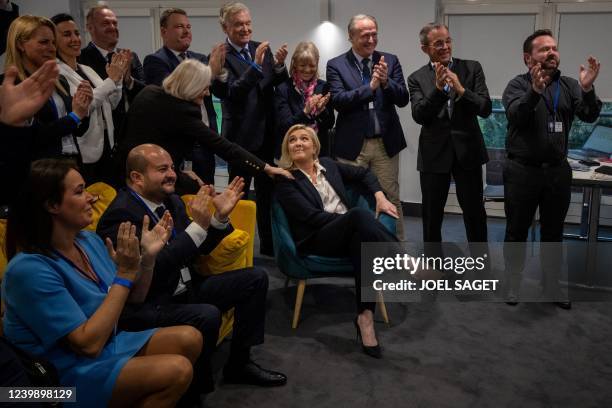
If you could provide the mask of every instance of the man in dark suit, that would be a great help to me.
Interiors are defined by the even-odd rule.
[[[158,254],[152,277],[143,276],[135,285],[148,285],[148,290],[144,303],[127,305],[120,320],[120,327],[131,330],[187,324],[198,328],[205,338],[204,347],[199,364],[205,376],[202,380],[205,392],[214,389],[209,363],[210,356],[215,349],[222,313],[235,307],[235,319],[230,358],[224,370],[225,381],[231,383],[246,383],[265,386],[283,385],[287,380],[283,374],[261,368],[250,360],[250,347],[264,342],[265,307],[268,279],[265,271],[257,268],[247,268],[204,278],[193,271],[192,263],[200,254],[209,252],[226,236],[234,230],[227,217],[242,196],[243,180],[236,178],[225,192],[212,198],[210,186],[203,187],[190,204],[191,222],[179,196],[173,193],[176,176],[171,156],[158,145],[146,144],[131,149],[127,161],[127,189],[121,189],[100,220],[97,231],[103,238],[115,238],[121,222],[131,221],[140,232],[143,218],[147,214],[155,223],[168,211],[175,223],[168,245]],[[211,200],[216,211],[212,216],[208,209]]]
[[[287,55],[286,43],[278,49],[274,57],[269,49],[269,42],[259,43],[250,39],[252,33],[250,12],[244,4],[234,2],[222,7],[220,14],[221,26],[227,37],[225,67],[228,73],[228,85],[227,94],[222,103],[223,112],[222,135],[253,153],[266,162],[272,162],[275,150],[274,87],[280,84],[289,77],[284,62]],[[257,222],[262,254],[273,255],[270,218],[270,202],[273,185],[271,180],[264,176],[255,176],[255,184],[257,207]],[[245,179],[248,188],[252,177],[243,170],[230,165],[229,169],[230,179],[239,176]]]
[[[154,53],[146,56],[144,60],[144,75],[146,83],[161,86],[164,79],[185,59],[192,58],[210,66],[213,76],[212,89],[214,94],[219,98],[224,98],[227,87],[227,74],[223,68],[225,56],[225,45],[214,47],[209,60],[207,56],[189,50],[192,39],[191,25],[185,11],[177,8],[165,9],[160,18],[160,28],[163,46]],[[205,184],[214,184],[215,164],[215,155],[209,150],[203,149],[202,145],[196,144],[192,155],[185,159],[192,164],[192,169]],[[202,113],[202,119],[205,124],[218,133],[217,118],[211,95],[205,95]],[[191,170],[187,164],[185,170]]]
[[[404,80],[401,65],[395,55],[375,50],[377,43],[377,23],[374,17],[362,14],[351,17],[348,28],[349,40],[353,46],[348,52],[330,60],[327,64],[327,80],[330,86],[331,104],[338,112],[333,150],[339,161],[370,168],[376,176],[389,200],[395,205],[399,216],[397,224],[397,236],[401,240],[404,234],[402,210],[399,193],[399,152],[407,146],[395,106],[405,107],[409,101],[409,95]]]
[[[131,62],[128,66],[123,80],[123,96],[120,102],[113,111],[113,123],[115,129],[120,129],[130,102],[144,86],[144,77],[143,68],[137,54],[129,50],[117,48],[119,37],[118,22],[115,13],[107,6],[94,6],[88,12],[86,18],[87,23],[86,27],[91,36],[92,40],[85,48],[81,50],[81,54],[78,58],[78,62],[90,67],[103,79],[107,79],[106,67],[115,52],[127,52],[131,54]],[[109,154],[114,146],[108,146],[111,149],[107,151],[107,142],[104,154]]]
[[[441,230],[445,206],[452,176],[455,182],[457,197],[462,209],[468,242],[487,242],[486,214],[483,201],[482,165],[489,160],[477,116],[487,118],[491,112],[492,106],[481,65],[477,61],[463,60],[452,57],[452,42],[447,28],[444,24],[429,23],[420,32],[421,50],[429,56],[429,62],[408,77],[408,85],[411,97],[412,115],[415,121],[422,125],[419,141],[417,168],[420,173],[423,216],[423,242],[442,242]]]

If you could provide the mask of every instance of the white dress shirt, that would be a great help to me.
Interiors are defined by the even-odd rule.
[[[316,179],[314,182],[308,173],[301,169],[300,169],[306,176],[313,185],[319,194],[323,203],[324,209],[327,212],[341,214],[345,214],[348,210],[345,204],[341,200],[339,196],[325,176],[326,170],[318,161],[314,163],[316,170]]]

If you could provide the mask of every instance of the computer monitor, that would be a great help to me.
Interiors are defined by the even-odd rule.
[[[612,127],[597,125],[594,129],[582,148],[584,150],[601,152],[608,155],[612,154]]]

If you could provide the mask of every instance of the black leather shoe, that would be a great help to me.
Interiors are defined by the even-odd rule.
[[[241,367],[237,368],[231,368],[227,366],[224,369],[224,382],[230,384],[247,384],[268,387],[285,385],[287,381],[287,376],[281,373],[262,368],[251,360]]]
[[[564,302],[554,302],[555,305],[560,308],[566,310],[571,310],[572,306],[572,305],[571,301],[566,301]]]

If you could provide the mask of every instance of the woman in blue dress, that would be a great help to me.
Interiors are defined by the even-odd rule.
[[[148,234],[148,217],[143,222],[143,235],[139,243],[134,226],[124,222],[119,229],[116,250],[109,241],[105,244],[94,234],[80,230],[91,223],[94,198],[84,188],[84,181],[73,162],[55,159],[46,159],[33,162],[28,182],[10,212],[7,228],[7,255],[12,258],[7,267],[2,289],[2,298],[5,303],[4,334],[13,344],[35,355],[42,356],[52,362],[59,371],[61,385],[76,387],[77,405],[85,407],[120,406],[148,406],[161,407],[174,406],[191,382],[193,364],[201,351],[202,337],[196,329],[186,326],[163,328],[138,332],[117,331],[116,324],[125,303],[142,301],[148,288],[156,256],[170,236],[173,224],[168,212]],[[131,290],[132,283],[137,280],[144,290]]]

